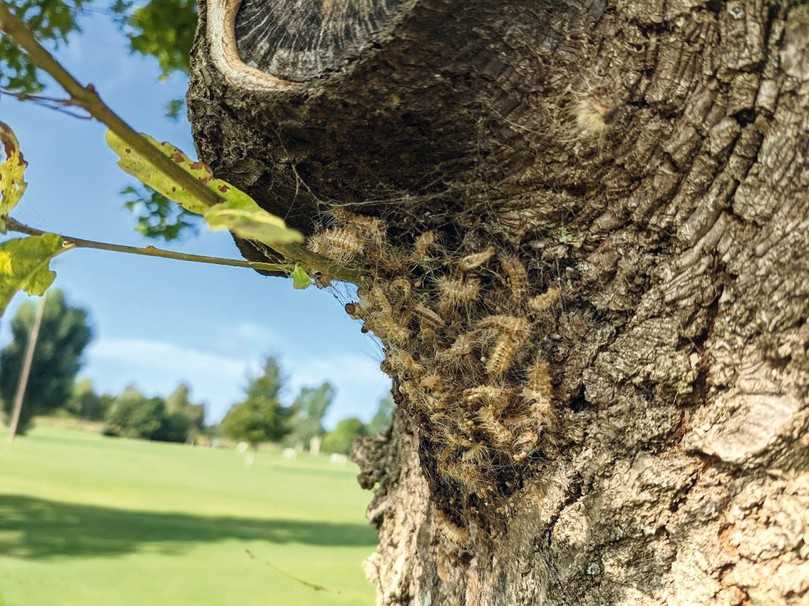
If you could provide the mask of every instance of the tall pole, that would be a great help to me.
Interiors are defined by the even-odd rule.
[[[35,318],[30,331],[22,367],[19,377],[13,405],[13,412],[9,430],[8,442],[13,442],[17,432],[23,404],[25,394],[28,382],[34,354],[39,333],[43,318],[45,306],[45,298],[43,297],[36,310]]]

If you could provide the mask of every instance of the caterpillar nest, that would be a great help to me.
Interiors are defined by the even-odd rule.
[[[392,246],[384,222],[339,210],[332,213],[332,227],[310,238],[309,246],[317,253],[367,268],[368,280],[359,287],[359,300],[346,305],[346,310],[379,337],[386,352],[383,369],[394,377],[403,413],[414,419],[422,433],[421,457],[435,466],[435,483],[461,497],[459,502],[480,503],[473,495],[489,500],[520,485],[519,474],[528,468],[521,464],[543,447],[543,440],[555,422],[553,406],[553,376],[548,361],[539,348],[545,330],[552,322],[562,291],[552,286],[540,295],[532,291],[533,272],[516,251],[503,251],[494,246],[470,251],[464,240],[436,230],[396,236],[408,243]]]

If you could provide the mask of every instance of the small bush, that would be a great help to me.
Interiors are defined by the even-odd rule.
[[[161,426],[165,415],[165,404],[161,398],[148,398],[133,387],[127,387],[113,403],[107,416],[104,434],[131,438],[152,439],[157,433]]]
[[[367,429],[363,422],[356,418],[351,417],[340,421],[336,426],[334,430],[326,434],[321,447],[322,451],[328,453],[338,453],[347,455],[351,453],[353,441],[358,437],[364,436],[368,434]]]

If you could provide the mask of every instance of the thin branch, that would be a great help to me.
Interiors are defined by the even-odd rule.
[[[176,164],[130,126],[104,103],[92,84],[83,86],[36,40],[25,24],[10,11],[6,2],[0,0],[0,28],[18,45],[25,50],[33,62],[55,79],[70,96],[71,103],[83,108],[149,161],[156,168],[182,186],[210,206],[223,201],[217,194]]]
[[[0,96],[4,95],[13,97],[20,101],[28,101],[49,109],[62,113],[71,117],[83,120],[91,120],[94,118],[89,114],[79,114],[65,108],[73,105],[72,101],[68,99],[60,99],[39,95],[0,88]]]
[[[153,246],[136,247],[84,239],[64,234],[56,234],[62,238],[66,245],[78,248],[88,248],[135,255],[164,258],[182,261],[243,268],[288,274],[291,270],[288,265],[249,261],[183,253],[157,248]],[[10,217],[6,217],[5,221],[8,229],[17,232],[36,236],[54,232],[48,232],[24,224]]]
[[[355,270],[347,268],[343,265],[327,257],[312,252],[300,245],[294,244],[276,244],[271,247],[286,258],[298,262],[303,266],[317,272],[334,279],[359,284],[362,280],[362,274]]]

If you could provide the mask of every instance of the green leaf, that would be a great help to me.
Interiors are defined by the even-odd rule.
[[[45,235],[11,239],[0,243],[0,316],[4,311],[14,295],[21,290],[30,295],[42,296],[57,276],[49,267],[50,260],[65,250],[62,238],[55,234],[43,234]]]
[[[8,215],[22,197],[25,191],[27,184],[24,179],[24,175],[27,164],[24,159],[17,139],[13,131],[7,124],[0,122],[0,142],[3,146],[5,154],[5,159],[0,165],[0,217]]]
[[[164,113],[167,118],[173,121],[178,121],[183,110],[185,105],[184,99],[180,98],[175,98],[170,100],[166,103]]]
[[[146,135],[142,135],[192,176],[201,181],[224,201],[211,207],[159,170],[115,134],[108,130],[107,142],[120,158],[119,165],[122,169],[159,193],[177,202],[188,211],[203,215],[212,229],[229,229],[242,238],[255,240],[270,245],[303,242],[303,236],[298,231],[288,228],[282,219],[262,209],[249,195],[227,182],[213,177],[211,169],[205,163],[192,161],[177,148],[167,143],[161,143]]]
[[[311,285],[312,281],[308,273],[299,265],[296,265],[291,273],[293,284],[294,289],[304,289]]]
[[[234,187],[227,185],[219,190],[220,195],[226,198],[225,202],[216,205],[207,210],[204,216],[210,228],[215,229],[229,229],[242,238],[258,241],[269,245],[294,243],[304,241],[301,233],[288,227],[282,219],[264,210],[248,195]]]

